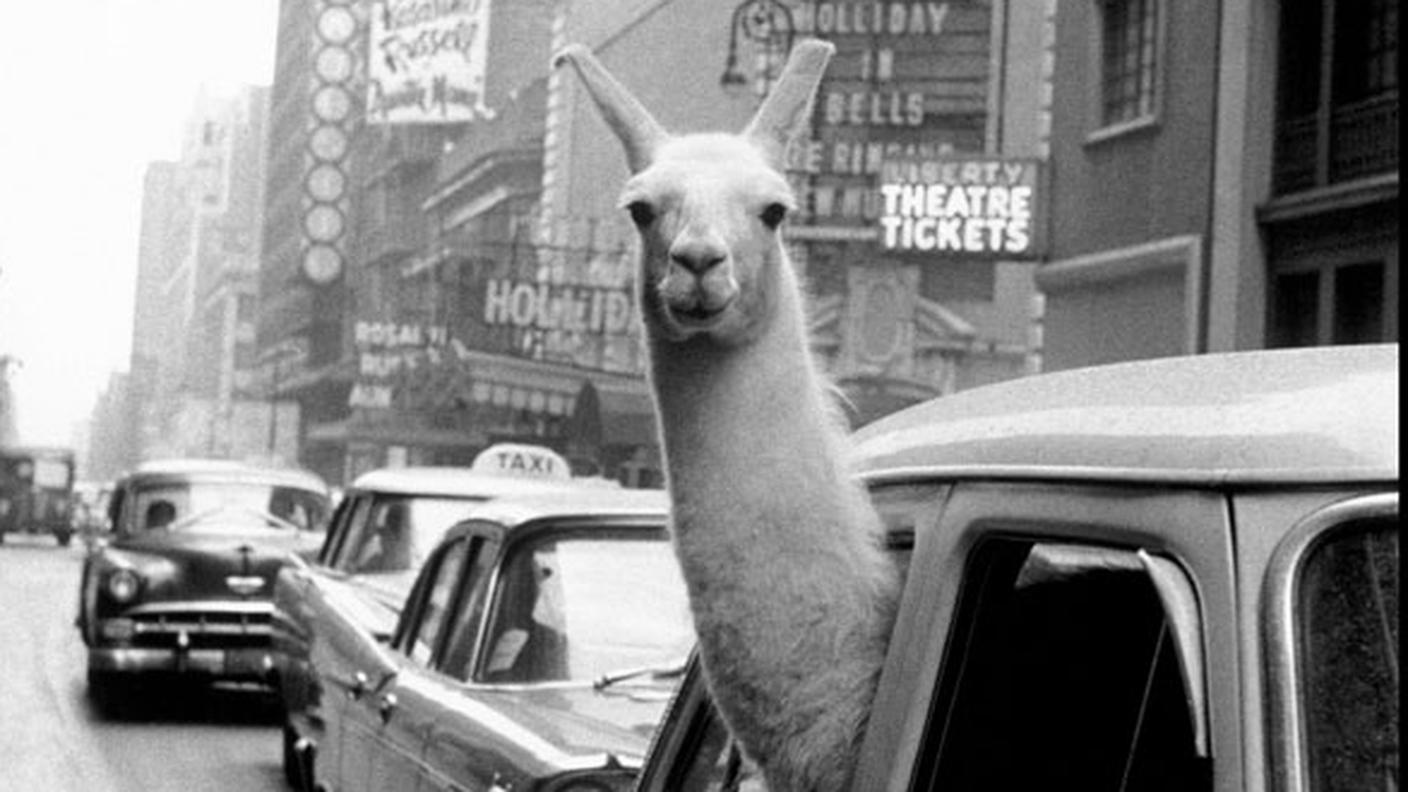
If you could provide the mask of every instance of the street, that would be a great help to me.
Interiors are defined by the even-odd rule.
[[[0,550],[0,792],[107,790],[115,792],[162,790],[283,790],[277,705],[269,698],[248,691],[219,689],[169,696],[154,690],[128,701],[114,712],[98,711],[85,692],[85,649],[73,624],[83,549],[79,541],[69,548],[58,548],[50,537],[8,535]]]

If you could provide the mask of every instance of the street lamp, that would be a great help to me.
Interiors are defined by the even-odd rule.
[[[740,40],[758,49],[753,67],[753,89],[758,97],[765,96],[778,76],[793,43],[795,31],[791,10],[779,0],[745,0],[733,10],[729,44],[725,68],[719,82],[727,91],[734,92],[748,84],[749,80],[739,65]]]

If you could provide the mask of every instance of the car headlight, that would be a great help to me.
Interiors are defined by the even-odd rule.
[[[107,579],[106,586],[109,596],[115,601],[121,603],[129,602],[137,596],[141,583],[139,576],[131,569],[121,568],[112,572]]]

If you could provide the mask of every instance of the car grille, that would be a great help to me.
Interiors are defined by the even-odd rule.
[[[271,644],[270,613],[210,612],[189,611],[141,614],[133,616],[134,626],[133,646],[139,648],[176,648],[181,645],[180,635],[186,635],[185,649],[213,649],[268,648]]]

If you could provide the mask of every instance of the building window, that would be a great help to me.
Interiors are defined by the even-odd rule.
[[[1312,268],[1283,272],[1275,276],[1271,346],[1278,347],[1379,343],[1395,339],[1397,334],[1387,327],[1385,306],[1387,295],[1384,264],[1380,260],[1342,264],[1322,264]]]
[[[1101,6],[1101,120],[1103,126],[1112,126],[1154,116],[1155,108],[1158,62],[1157,52],[1158,0],[1104,0]]]
[[[1393,171],[1398,163],[1398,121],[1397,0],[1284,0],[1280,15],[1278,97],[1274,175],[1274,192],[1284,195]]]

